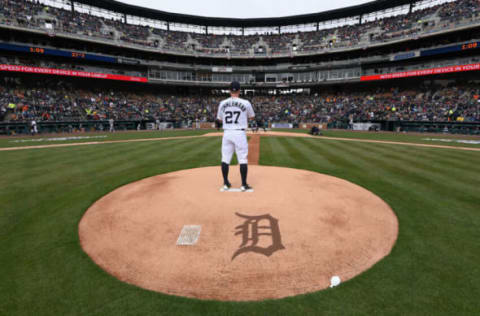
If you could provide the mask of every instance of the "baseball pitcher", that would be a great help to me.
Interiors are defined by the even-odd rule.
[[[249,101],[239,98],[240,92],[240,83],[235,81],[230,84],[230,91],[231,97],[221,102],[218,109],[217,119],[223,123],[224,133],[222,143],[222,164],[221,168],[224,181],[224,190],[230,189],[231,185],[228,180],[229,166],[234,152],[236,153],[238,161],[240,165],[240,169],[242,184],[241,189],[243,192],[252,189],[247,183],[248,163],[248,145],[246,133],[248,126],[248,120],[256,117],[251,104]]]

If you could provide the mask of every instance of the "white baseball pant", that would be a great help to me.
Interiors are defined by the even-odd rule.
[[[234,152],[236,153],[239,164],[248,164],[248,144],[247,139],[246,132],[241,130],[225,130],[224,133],[222,143],[222,162],[230,164]]]

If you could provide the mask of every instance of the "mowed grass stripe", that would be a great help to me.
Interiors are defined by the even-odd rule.
[[[288,162],[294,162],[294,158],[290,156],[288,152],[284,143],[280,137],[268,137],[270,138],[263,137],[264,144],[261,144],[260,161],[262,163],[271,164],[271,160],[265,160],[264,158],[268,157],[271,159],[281,159]],[[265,146],[268,152],[263,155],[264,150],[263,146]],[[265,143],[269,145],[264,145]]]
[[[286,153],[288,158],[292,161],[296,161],[300,164],[297,168],[303,169],[307,169],[311,168],[311,166],[315,164],[308,155],[309,154],[298,149],[298,139],[290,138],[278,138],[278,144]]]
[[[106,144],[101,146],[104,148],[94,147],[81,147],[42,149],[32,150],[27,153],[21,152],[6,152],[2,154],[3,157],[2,164],[9,168],[14,168],[24,172],[21,178],[17,177],[16,173],[6,174],[0,180],[0,184],[4,182],[9,184],[24,180],[24,177],[40,176],[44,176],[44,166],[48,163],[55,163],[56,165],[69,168],[81,163],[87,168],[94,166],[93,162],[103,162],[111,158],[116,163],[122,160],[127,160],[133,163],[132,156],[128,153],[134,151],[136,156],[144,154],[143,148],[152,148],[152,143],[136,143],[132,144]],[[191,140],[187,139],[181,139],[177,140],[167,141],[170,146],[178,146],[179,150],[183,149],[181,144],[190,144]],[[167,144],[157,147],[163,151],[168,149]]]
[[[372,180],[376,181],[374,189],[391,189],[391,186],[395,184],[391,179],[398,175],[398,171],[389,175],[385,175],[383,163],[379,164],[373,163],[369,156],[359,156],[358,152],[354,152],[350,149],[351,145],[343,142],[337,142],[333,141],[328,143],[311,141],[306,143],[326,159],[335,167],[330,169],[324,165],[317,164],[314,171],[325,173],[346,179],[363,186]],[[283,154],[278,156],[283,158]]]
[[[155,162],[155,160],[164,164],[176,160],[181,160],[185,158],[193,158],[197,154],[206,154],[210,149],[209,145],[215,146],[216,142],[210,142],[205,139],[199,139],[195,141],[191,140],[176,140],[170,141],[160,146],[151,143],[121,144],[109,144],[102,150],[96,150],[93,148],[80,148],[56,149],[52,154],[51,150],[43,156],[33,157],[26,161],[19,160],[21,164],[31,164],[30,161],[36,162],[31,166],[33,171],[40,174],[45,171],[42,167],[51,160],[52,155],[55,157],[56,165],[68,169],[73,168],[76,173],[96,172],[107,167],[118,169],[129,167],[135,167],[142,164]],[[14,176],[10,179],[7,179],[9,183],[14,182]],[[151,164],[152,168],[159,164]],[[78,165],[81,169],[75,169]],[[13,164],[13,168],[18,167]]]
[[[280,163],[296,162],[303,165],[296,168],[302,168],[309,169],[314,168],[320,164],[325,167],[334,168],[336,165],[326,159],[323,155],[319,155],[316,151],[312,150],[308,144],[313,140],[311,139],[303,138],[281,137],[263,137],[264,141],[261,145],[261,152],[266,154],[264,155],[260,154],[260,163],[263,165],[270,165],[274,166]],[[265,157],[264,161],[261,157]]]
[[[313,152],[317,152],[319,156],[323,158],[323,160],[327,161],[327,164],[322,164],[320,160],[316,164],[316,171],[323,172],[329,174],[335,174],[340,177],[343,175],[350,174],[353,172],[361,172],[365,169],[360,168],[355,159],[351,157],[345,155],[342,149],[341,151],[342,146],[348,146],[348,143],[338,142],[340,147],[336,148],[330,146],[330,142],[319,142],[313,139],[308,139],[305,143],[305,147]]]
[[[216,143],[203,139],[196,141],[184,140],[173,141],[173,144],[165,144],[164,148],[145,144],[138,144],[134,146],[118,145],[112,145],[103,152],[92,151],[92,149],[83,149],[64,152],[58,156],[62,163],[57,163],[57,167],[54,173],[48,172],[41,168],[49,162],[35,159],[41,176],[32,177],[27,184],[23,180],[18,186],[13,183],[8,186],[9,190],[2,190],[2,195],[7,196],[7,201],[22,202],[21,196],[32,189],[41,190],[42,194],[36,197],[34,201],[35,205],[47,201],[55,202],[56,198],[61,201],[65,196],[72,196],[75,192],[95,184],[97,189],[102,187],[113,189],[107,182],[101,180],[100,174],[119,174],[124,173],[130,169],[140,167],[146,171],[160,167],[164,168],[183,159],[194,162],[198,155],[206,156],[211,155],[213,147],[217,145]],[[47,185],[58,181],[59,173],[63,175],[61,180],[63,185],[72,187],[73,191],[58,192],[56,188]],[[40,212],[51,211],[61,207],[49,204],[47,209],[39,209]],[[131,151],[135,150],[134,156],[125,154],[127,149]],[[126,177],[124,183],[128,183],[134,180]],[[168,150],[170,146],[174,146],[175,150]],[[27,174],[21,176],[28,178]],[[114,158],[109,160],[110,155]],[[70,155],[70,158],[64,157]]]
[[[394,166],[398,163],[402,167],[402,171],[407,171],[409,175],[414,177],[423,174],[427,175],[422,180],[436,179],[438,180],[435,184],[435,188],[442,188],[448,190],[459,190],[463,192],[467,192],[474,188],[480,187],[480,179],[473,173],[468,173],[462,172],[461,177],[457,176],[456,172],[452,167],[456,166],[456,170],[461,168],[452,163],[446,164],[439,164],[435,163],[437,155],[442,153],[433,153],[436,155],[424,156],[419,156],[417,150],[403,151],[393,150],[387,146],[372,146],[364,143],[360,143],[350,147],[353,149],[360,148],[365,152],[375,154],[371,157],[376,162],[385,162],[390,166]],[[363,157],[368,159],[366,154]]]
[[[432,160],[432,162],[437,162],[437,161],[441,164],[449,164],[453,165],[462,169],[468,169],[480,172],[480,167],[477,162],[480,156],[480,153],[475,152],[461,151],[454,151],[441,149],[427,148],[418,147],[416,148],[411,148],[403,146],[397,146],[393,147],[390,145],[379,144],[374,147],[385,148],[390,148],[394,152],[404,152],[413,153],[412,157],[424,157]],[[368,145],[367,142],[363,144]]]
[[[129,169],[141,166],[154,170],[159,167],[165,167],[172,163],[186,159],[194,161],[197,155],[205,155],[211,152],[211,147],[215,146],[215,142],[209,142],[201,138],[199,141],[194,142],[187,140],[172,141],[172,144],[166,144],[162,147],[159,147],[146,144],[136,144],[132,147],[125,144],[119,145],[112,145],[104,151],[96,151],[84,148],[77,150],[73,149],[67,150],[61,150],[64,152],[54,156],[60,161],[56,163],[57,167],[55,172],[48,172],[43,166],[49,163],[40,159],[34,159],[36,166],[34,166],[42,176],[29,178],[27,173],[21,174],[22,178],[31,180],[26,185],[24,180],[17,188],[14,181],[6,182],[9,189],[20,195],[24,193],[22,190],[27,190],[32,187],[42,189],[42,197],[51,191],[56,194],[58,194],[54,188],[50,189],[48,185],[55,182],[60,174],[69,174],[62,177],[62,184],[70,183],[76,187],[84,185],[89,186],[81,178],[86,176],[93,175],[95,179],[102,173],[113,174],[125,172]],[[134,150],[134,154],[130,155],[127,152]],[[168,149],[170,146],[174,146],[175,150]],[[98,185],[102,185],[103,181],[98,181]],[[130,179],[126,179],[125,182],[129,184]],[[112,157],[111,161],[106,158]],[[9,190],[5,190],[7,194]]]
[[[10,153],[4,157],[9,169],[17,171],[9,173],[5,172],[0,182],[1,191],[0,197],[10,204],[13,212],[23,214],[18,211],[17,203],[24,203],[23,196],[32,192],[41,192],[41,194],[33,194],[33,199],[26,200],[33,203],[28,206],[34,209],[36,205],[41,205],[44,200],[55,201],[57,197],[61,200],[63,195],[70,196],[84,187],[88,187],[92,185],[103,185],[105,181],[99,181],[98,175],[104,172],[116,173],[135,165],[135,160],[125,152],[132,147],[125,148],[125,145],[117,145],[105,151],[100,151],[84,148],[56,149],[53,153],[49,150],[50,154],[45,153],[46,150],[32,154],[26,159],[19,159],[19,153]],[[188,141],[176,141],[179,151],[190,145]],[[64,188],[70,187],[72,191],[64,190],[60,191],[51,184],[60,182]],[[52,162],[52,153],[55,160],[55,170],[46,167]],[[144,151],[139,151],[134,154],[144,156]],[[49,204],[48,208],[55,208],[55,205]],[[143,144],[137,148],[146,148]],[[174,151],[168,155],[174,155]]]
[[[289,137],[290,138],[282,138],[283,142],[282,142],[285,146],[287,151],[294,160],[299,161],[303,164],[301,167],[303,169],[309,169],[308,166],[314,166],[319,164],[327,168],[333,167],[334,165],[322,156],[312,150],[308,143],[312,139],[300,138],[297,139]]]
[[[416,167],[414,163],[405,156],[392,156],[381,151],[380,147],[370,146],[365,146],[365,144],[357,143],[347,147],[344,150],[363,160],[368,164],[370,162],[370,168],[381,165],[383,170],[389,172],[392,176],[396,175],[398,177],[403,178],[408,180],[413,188],[420,189],[427,194],[435,192],[444,197],[456,194],[458,197],[457,201],[467,201],[467,203],[478,201],[478,180],[476,185],[463,182],[458,182],[454,185],[449,184],[454,177],[459,176],[456,174],[451,174],[451,170],[447,170],[447,166],[444,167],[445,172],[439,173],[428,171],[428,170]],[[450,200],[443,200],[442,203],[448,203]]]

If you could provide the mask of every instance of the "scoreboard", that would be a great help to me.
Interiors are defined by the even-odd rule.
[[[480,43],[478,42],[473,42],[475,43],[470,43],[462,45],[462,50],[467,50],[474,49],[478,48]]]
[[[77,59],[81,59],[111,63],[119,63],[118,59],[113,57],[91,54],[80,52],[70,51],[55,49],[44,48],[35,46],[30,46],[13,44],[7,43],[0,43],[0,50],[12,51],[28,53],[41,55],[58,56],[72,58]]]
[[[430,56],[447,53],[464,51],[469,50],[474,50],[480,48],[480,42],[471,42],[469,43],[461,44],[432,49],[425,50],[421,51],[421,56]]]

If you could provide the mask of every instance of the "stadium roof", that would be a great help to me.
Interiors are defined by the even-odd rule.
[[[419,0],[377,0],[354,6],[315,13],[284,17],[268,18],[255,18],[247,19],[229,18],[207,17],[173,13],[132,5],[112,0],[74,0],[74,2],[80,3],[129,15],[169,22],[195,25],[225,27],[269,27],[306,24],[358,16],[391,8],[409,4],[421,1]]]

